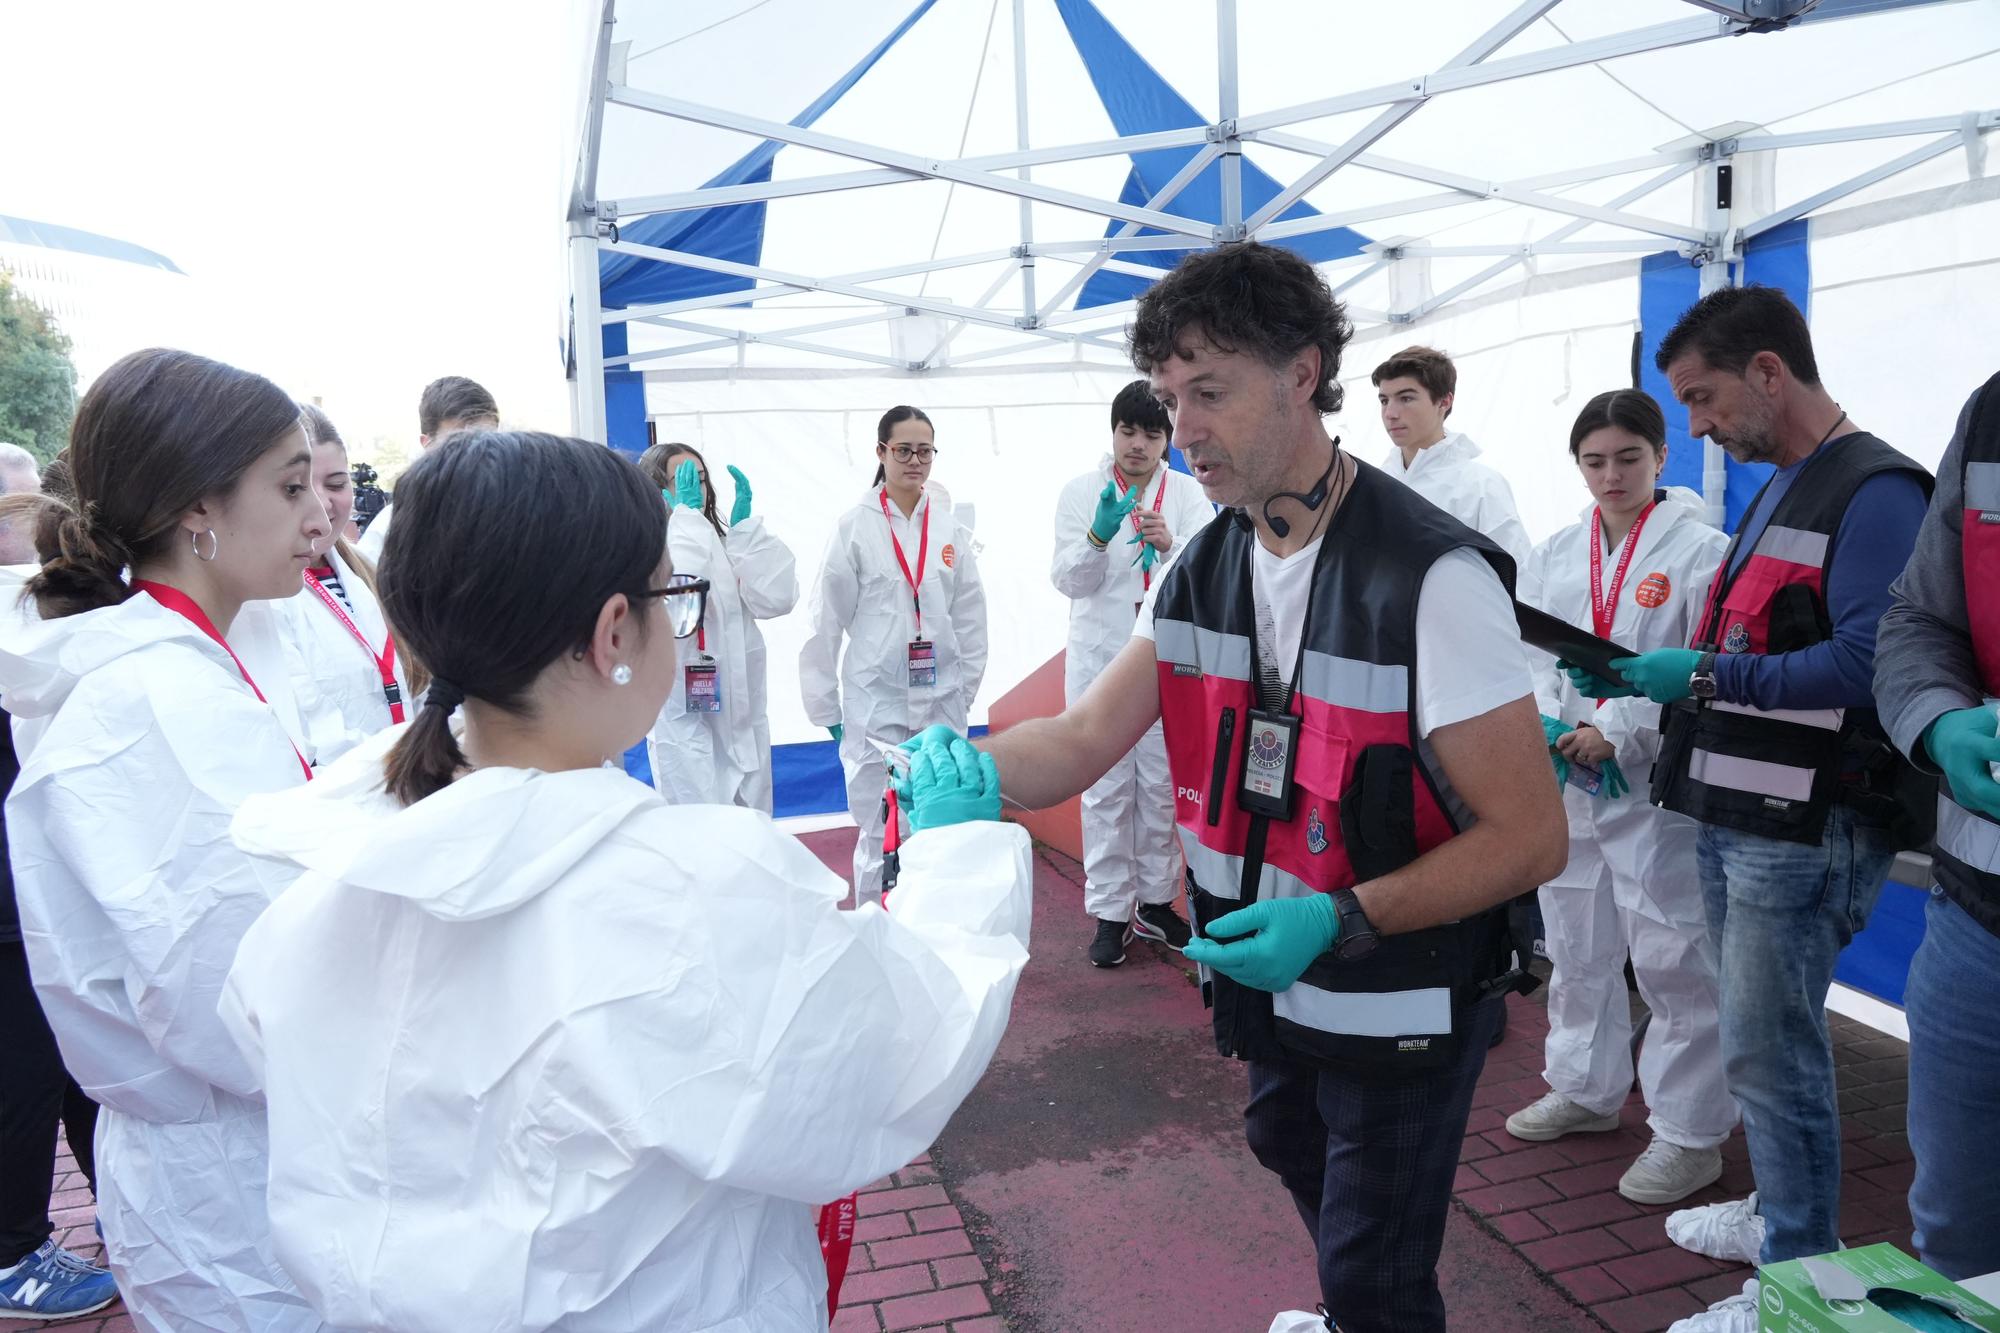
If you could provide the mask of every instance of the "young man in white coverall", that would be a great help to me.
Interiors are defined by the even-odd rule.
[[[1051,582],[1072,602],[1065,668],[1066,701],[1073,706],[1131,637],[1138,611],[1160,565],[1216,513],[1192,478],[1165,465],[1171,426],[1166,412],[1141,379],[1121,389],[1111,408],[1111,454],[1063,488],[1056,513]],[[1180,855],[1173,836],[1173,795],[1162,729],[1156,721],[1140,742],[1082,795],[1086,911],[1097,922],[1088,960],[1097,968],[1123,963],[1126,946],[1135,934],[1183,948],[1191,937],[1189,927],[1171,906],[1180,894]]]
[[[1467,435],[1446,429],[1456,392],[1456,368],[1447,355],[1429,347],[1411,346],[1395,354],[1373,371],[1382,422],[1395,448],[1385,457],[1381,468],[1440,508],[1496,543],[1521,567],[1532,547],[1508,483],[1496,470],[1479,461],[1481,450]]]

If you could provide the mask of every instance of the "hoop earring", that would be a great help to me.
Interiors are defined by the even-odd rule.
[[[190,532],[190,539],[192,548],[197,559],[206,562],[213,562],[219,553],[219,539],[212,528],[203,530],[211,541],[210,552],[204,556],[200,550],[199,541],[200,534]]]
[[[614,667],[610,677],[614,684],[620,686],[628,685],[633,677],[633,671],[629,665],[621,663]]]

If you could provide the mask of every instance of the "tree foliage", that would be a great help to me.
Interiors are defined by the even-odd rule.
[[[70,359],[71,342],[49,315],[15,288],[9,275],[0,268],[0,441],[14,442],[29,450],[45,466],[66,443],[76,404],[76,371]]]

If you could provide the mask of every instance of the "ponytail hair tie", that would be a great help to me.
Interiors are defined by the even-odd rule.
[[[457,709],[465,700],[465,693],[459,686],[440,676],[433,676],[426,695],[425,707],[442,709],[448,713]]]

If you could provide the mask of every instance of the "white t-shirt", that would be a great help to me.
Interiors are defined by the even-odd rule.
[[[1419,736],[1481,715],[1533,693],[1533,682],[1511,603],[1499,578],[1485,559],[1469,549],[1458,549],[1438,560],[1429,570],[1420,589],[1417,613],[1417,700],[1415,720]],[[1288,557],[1278,557],[1257,541],[1253,548],[1253,595],[1259,615],[1259,661],[1275,661],[1286,674],[1297,660],[1314,566],[1322,537]],[[1156,579],[1135,628],[1135,636],[1153,639],[1153,602],[1163,582]],[[1267,614],[1276,643],[1265,640]]]

